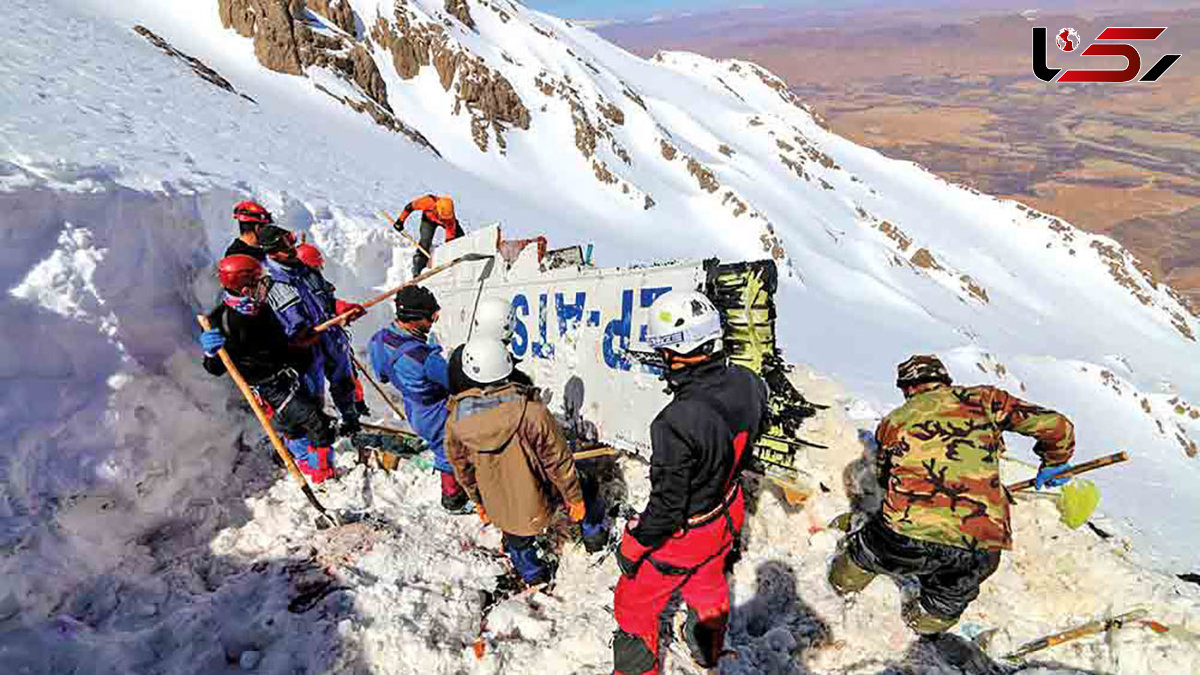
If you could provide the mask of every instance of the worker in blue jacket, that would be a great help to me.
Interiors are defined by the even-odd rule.
[[[368,346],[372,368],[381,382],[390,383],[401,392],[407,417],[414,430],[434,452],[436,469],[441,473],[441,503],[448,512],[459,514],[472,512],[468,496],[456,480],[452,465],[447,461],[443,445],[449,396],[448,365],[440,346],[429,343],[429,332],[439,316],[440,307],[432,291],[412,284],[401,289],[395,298],[396,320],[373,335]]]
[[[303,377],[305,386],[318,401],[323,400],[326,380],[335,405],[341,417],[340,435],[349,436],[360,431],[359,413],[355,400],[355,384],[348,333],[339,325],[319,333],[314,330],[316,326],[342,313],[351,312],[351,321],[366,313],[362,306],[335,298],[335,287],[326,280],[319,271],[308,266],[298,257],[294,238],[290,232],[270,224],[260,228],[258,238],[259,244],[267,255],[266,267],[273,283],[266,299],[282,325],[290,344],[312,348],[312,365]],[[332,457],[320,459],[332,466]]]

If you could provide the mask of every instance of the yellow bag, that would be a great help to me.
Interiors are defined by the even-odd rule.
[[[1076,479],[1064,486],[1061,491],[1057,504],[1062,521],[1071,529],[1076,529],[1086,523],[1096,508],[1100,500],[1100,494],[1098,489],[1092,481],[1083,479]]]

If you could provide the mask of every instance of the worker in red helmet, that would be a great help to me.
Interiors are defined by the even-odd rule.
[[[239,235],[226,249],[225,256],[238,255],[247,255],[261,262],[266,261],[266,255],[259,245],[258,238],[259,229],[263,226],[273,223],[272,215],[259,203],[247,200],[239,202],[234,206],[233,216],[239,227]]]
[[[430,251],[436,231],[439,227],[445,229],[445,240],[448,242],[463,235],[463,230],[456,217],[453,199],[449,195],[437,196],[428,194],[417,198],[408,203],[393,225],[398,232],[403,230],[404,223],[411,214],[417,211],[422,213],[420,233],[420,247],[414,255],[413,264],[413,277],[418,276],[430,261],[422,250]]]
[[[281,323],[266,301],[271,282],[259,261],[243,253],[224,257],[218,264],[218,275],[223,291],[222,302],[208,315],[213,328],[202,333],[199,340],[205,354],[204,367],[211,375],[221,376],[227,371],[216,353],[224,347],[238,369],[257,396],[273,410],[273,419],[285,437],[299,469],[317,484],[335,475],[328,459],[335,434],[331,420],[323,413],[321,401],[312,395],[302,383],[301,374],[310,369],[314,351],[310,348],[294,346],[289,340]],[[308,442],[297,449],[297,441],[305,438]]]
[[[301,243],[296,248],[296,256],[306,265],[319,271],[323,271],[325,260],[321,251],[315,245],[307,243]]]

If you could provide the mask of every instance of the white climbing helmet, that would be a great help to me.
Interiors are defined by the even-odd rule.
[[[513,370],[514,366],[511,354],[505,344],[498,339],[473,337],[464,347],[462,357],[462,365],[464,374],[471,380],[480,384],[491,384],[506,378]]]
[[[654,349],[664,349],[680,355],[688,355],[708,345],[708,353],[721,352],[723,332],[719,311],[707,296],[697,291],[676,289],[659,296],[651,305],[647,337],[648,345]]]
[[[516,308],[509,302],[497,297],[492,297],[481,300],[475,312],[471,336],[472,340],[480,338],[495,339],[507,343],[512,340],[516,325]]]

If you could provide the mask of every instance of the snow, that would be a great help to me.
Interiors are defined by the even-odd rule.
[[[504,73],[532,113],[531,129],[506,131],[508,152],[480,152],[432,66],[405,82],[380,48],[373,53],[399,117],[431,139],[442,158],[348,109],[314,88],[333,76],[315,69],[307,79],[268,72],[254,60],[252,42],[220,27],[214,0],[91,2],[13,0],[0,27],[0,336],[0,495],[0,652],[7,672],[448,672],[600,672],[608,668],[614,566],[566,545],[555,590],[500,605],[489,619],[484,657],[474,656],[480,598],[502,568],[495,531],[439,513],[435,477],[412,463],[391,476],[355,468],[321,496],[332,507],[374,512],[392,523],[383,535],[359,532],[372,545],[339,563],[322,557],[343,543],[316,531],[299,491],[272,464],[233,388],[201,372],[193,317],[216,297],[211,264],[233,235],[229,206],[250,195],[321,245],[341,294],[356,299],[404,279],[411,255],[376,215],[426,191],[451,192],[468,227],[502,221],[507,236],[548,235],[552,246],[594,241],[599,266],[718,256],[728,260],[764,257],[771,235],[783,246],[780,328],[788,359],[812,367],[801,387],[812,400],[836,404],[804,436],[831,445],[810,455],[805,471],[826,487],[797,512],[765,493],[749,525],[749,547],[734,576],[733,672],[873,673],[894,666],[925,672],[957,672],[901,627],[895,585],[882,579],[846,607],[822,580],[837,539],[824,525],[846,507],[864,431],[900,397],[891,385],[894,365],[913,352],[939,352],[960,381],[993,382],[1074,418],[1083,459],[1127,448],[1132,462],[1094,475],[1103,495],[1099,524],[1112,538],[1062,528],[1050,501],[1034,498],[1017,506],[1017,546],[964,618],[961,634],[995,628],[987,653],[996,656],[1026,640],[1142,604],[1171,631],[1159,636],[1140,625],[1045,652],[1042,672],[1200,672],[1198,590],[1166,573],[1196,569],[1197,461],[1184,451],[1200,427],[1190,402],[1200,400],[1195,318],[1140,274],[1116,242],[943,181],[913,164],[894,161],[828,133],[749,64],[671,52],[640,60],[584,30],[514,4],[470,2],[478,34],[450,21],[450,38]],[[628,166],[602,138],[595,154],[632,192],[599,182],[576,146],[571,104],[534,83],[541,73],[572,85],[593,124],[602,100],[620,106],[626,122],[608,129],[632,159]],[[208,84],[130,30],[139,22],[215,69],[257,104]],[[627,459],[619,467],[631,506],[640,506],[647,490],[645,467]],[[392,0],[350,0],[364,24],[392,15]],[[684,156],[710,169],[721,188],[701,191]],[[424,21],[443,18],[440,0],[407,2]],[[289,602],[334,586],[303,611],[288,611]],[[355,328],[358,343],[385,319],[377,312]],[[930,250],[938,268],[910,262],[921,247]],[[987,291],[986,302],[969,292],[963,274]],[[674,161],[662,156],[662,139],[678,149]]]

